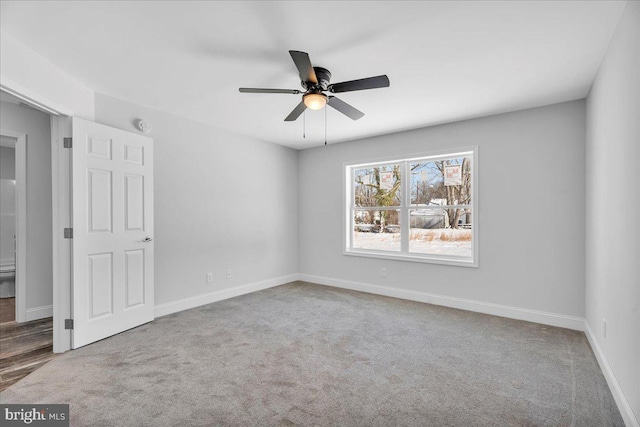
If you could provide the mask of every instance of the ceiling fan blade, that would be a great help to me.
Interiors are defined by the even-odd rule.
[[[329,96],[328,105],[332,107],[338,111],[344,114],[353,120],[357,120],[363,117],[365,113],[363,113],[352,106],[343,101],[338,98],[333,96]]]
[[[307,108],[303,101],[301,101],[294,109],[285,119],[285,121],[295,121],[306,109]]]
[[[390,81],[386,75],[377,76],[332,84],[328,86],[328,90],[333,93],[337,93],[354,91],[370,89],[381,88],[390,86]]]
[[[294,94],[299,94],[302,92],[298,90],[280,89],[275,89],[255,88],[239,88],[240,93],[271,93]]]
[[[316,75],[310,60],[309,56],[306,52],[296,51],[290,50],[289,52],[299,72],[300,77],[302,82],[307,82],[318,83]]]

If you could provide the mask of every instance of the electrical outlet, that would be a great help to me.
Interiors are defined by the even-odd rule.
[[[206,275],[206,282],[208,283],[212,283],[213,281],[213,274],[212,272],[208,272]]]
[[[606,325],[607,327],[606,323],[606,319],[603,318],[603,335],[606,339],[607,330]]]
[[[226,271],[226,279],[231,279],[231,271],[232,270],[228,269]]]
[[[382,267],[381,270],[381,277],[387,277],[387,269],[384,267]]]

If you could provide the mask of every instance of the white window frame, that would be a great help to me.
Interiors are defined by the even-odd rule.
[[[373,159],[365,161],[343,163],[343,210],[344,214],[343,235],[343,255],[418,262],[469,267],[478,267],[478,226],[478,146],[446,150],[441,150],[395,158]],[[457,207],[467,207],[471,209],[472,215],[472,257],[459,257],[448,255],[409,253],[409,246],[410,224],[409,212],[417,207],[411,205],[411,180],[407,174],[410,162],[421,161],[431,161],[448,158],[466,156],[472,158],[471,177],[472,181],[471,186],[472,196],[470,205],[453,205]],[[360,168],[375,167],[403,163],[401,179],[401,205],[384,207],[384,210],[400,210],[401,247],[400,251],[390,251],[370,249],[353,248],[352,240],[354,227],[353,220],[353,210],[367,210],[367,207],[356,207],[353,198],[354,171]],[[447,205],[442,208],[450,207]]]

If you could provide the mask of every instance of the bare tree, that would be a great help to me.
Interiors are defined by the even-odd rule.
[[[412,203],[428,205],[435,199],[445,199],[448,206],[463,205],[469,204],[471,200],[471,161],[465,157],[464,158],[412,164],[410,174],[412,174],[417,170],[427,167],[430,171],[426,180],[419,180],[413,184],[415,189],[412,193]],[[391,170],[387,170],[384,166],[368,169],[366,173],[356,176],[355,201],[356,206],[364,208],[389,207],[400,205],[401,171],[400,165],[394,165]],[[375,214],[369,217],[379,218],[379,231],[386,231],[388,222],[397,224],[397,210],[375,210]],[[464,208],[446,208],[447,226],[451,228],[459,228],[460,217],[466,213],[468,220],[470,212]],[[445,185],[445,167],[452,165],[461,165],[461,184],[455,185]],[[392,187],[382,186],[382,174],[392,172],[394,178]],[[364,175],[369,178],[363,179]]]
[[[444,185],[444,179],[441,185],[441,193],[447,201],[447,205],[462,205],[469,204],[471,200],[471,175],[469,158],[463,158],[461,167],[462,171],[462,181],[460,185]],[[449,224],[450,228],[459,228],[459,219],[466,209],[457,208],[447,209]],[[445,171],[445,167],[454,164],[451,160],[446,160],[435,162],[438,169],[444,178]]]
[[[356,178],[357,186],[355,192],[355,200],[356,206],[365,207],[380,207],[395,206],[399,204],[400,200],[401,174],[399,165],[394,165],[391,171],[384,170],[384,167],[374,167],[369,179],[363,180],[362,175]],[[394,210],[380,210],[376,212],[380,222],[379,232],[387,231],[387,222],[397,222],[397,212]],[[385,172],[392,172],[394,179],[393,185],[389,188],[383,187],[381,174]]]

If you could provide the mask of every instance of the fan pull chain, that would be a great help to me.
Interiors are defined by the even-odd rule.
[[[306,138],[306,109],[303,113],[303,138]]]
[[[325,139],[324,144],[326,147],[327,143],[327,107],[326,104],[324,109],[325,111]]]

